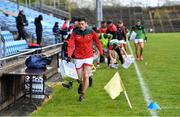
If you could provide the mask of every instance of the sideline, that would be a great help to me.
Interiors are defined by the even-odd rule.
[[[137,76],[138,76],[138,78],[141,88],[144,98],[144,99],[146,102],[147,107],[151,102],[152,100],[151,101],[152,98],[150,96],[149,90],[143,78],[138,66],[136,61],[134,61],[134,64]],[[156,111],[150,110],[149,111],[152,117],[156,116],[157,117],[158,115]],[[128,40],[127,39],[127,44],[130,51],[130,54],[133,55],[132,47],[131,46]]]

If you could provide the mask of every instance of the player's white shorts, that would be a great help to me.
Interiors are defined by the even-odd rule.
[[[127,41],[123,40],[118,41],[123,44],[126,44],[126,42]]]
[[[144,42],[144,39],[134,39],[134,43],[140,43]]]
[[[76,67],[76,69],[80,69],[84,66],[92,66],[93,64],[93,57],[89,58],[83,59],[74,59],[74,63]]]

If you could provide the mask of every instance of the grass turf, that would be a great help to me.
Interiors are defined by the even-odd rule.
[[[127,91],[130,99],[132,103],[133,108],[134,109],[130,110],[122,92],[118,99],[112,100],[106,93],[103,89],[107,82],[109,81],[116,71],[108,69],[104,63],[99,70],[97,70],[93,77],[94,81],[93,87],[89,88],[87,93],[86,98],[82,103],[78,101],[77,87],[77,83],[75,83],[74,88],[70,90],[58,85],[59,86],[54,87],[53,95],[51,100],[45,104],[37,111],[31,114],[31,116],[149,116],[150,114],[147,109],[140,87],[140,86],[133,64],[128,70],[124,70],[121,68],[118,69]],[[149,89],[153,100],[157,102],[161,107],[162,109],[158,111],[158,115],[164,115],[168,116],[173,115],[179,116],[180,106],[180,79],[179,81],[180,73],[178,73],[180,64],[179,60],[180,56],[178,53],[180,50],[179,42],[180,40],[180,34],[176,33],[163,34],[148,34],[149,39],[147,44],[145,46],[144,56],[145,60],[142,62],[138,62],[139,67],[143,77]]]
[[[148,36],[150,39],[145,48],[145,59],[144,61],[139,63],[139,66],[142,73],[145,81],[148,85],[151,94],[155,102],[156,101],[160,105],[162,109],[159,111],[159,115],[162,116],[180,116],[180,90],[179,92],[180,86],[180,72],[179,74],[180,66],[180,53],[179,55],[180,47],[179,43],[180,41],[180,33],[166,33],[164,34],[152,34]]]

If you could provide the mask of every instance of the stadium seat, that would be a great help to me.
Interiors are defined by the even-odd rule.
[[[2,38],[6,41],[5,42],[13,41],[14,39],[12,34],[8,31],[1,31]]]
[[[5,56],[8,56],[16,54],[21,50],[26,49],[28,48],[28,44],[27,44],[26,40],[20,40],[14,41],[13,35],[8,31],[2,31],[1,34],[1,36],[5,43]],[[3,49],[3,46],[1,46],[1,49]]]
[[[35,32],[34,20],[38,15],[42,15],[43,17],[43,22],[42,20],[43,28],[43,29],[47,35],[45,35],[43,36],[44,42],[48,41],[50,40],[48,39],[53,37],[52,30],[53,27],[55,22],[59,22],[60,27],[62,25],[64,21],[55,17],[51,16],[48,15],[34,10],[29,8],[23,7],[25,6],[20,6],[19,9],[23,9],[26,15],[29,25],[25,27],[26,32],[30,35],[34,34]],[[12,31],[17,31],[16,26],[16,20],[15,18],[11,16],[7,16],[1,12],[0,13],[0,26],[7,30]],[[18,11],[16,3],[11,2],[6,0],[1,0],[0,9],[4,11],[11,12],[14,14],[18,14],[19,11]],[[47,39],[49,40],[46,40]]]

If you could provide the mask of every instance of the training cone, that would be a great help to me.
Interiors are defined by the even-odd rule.
[[[160,106],[155,102],[151,102],[148,106],[148,109],[153,110],[160,110]]]

